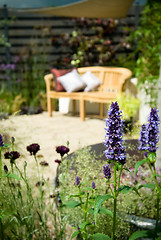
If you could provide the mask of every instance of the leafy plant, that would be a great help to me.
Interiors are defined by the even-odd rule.
[[[160,18],[161,5],[160,1],[150,1],[145,7],[142,13],[142,15],[140,20],[140,24],[136,31],[132,31],[130,35],[128,40],[130,44],[135,46],[134,54],[132,54],[132,58],[136,60],[136,64],[134,69],[136,77],[138,78],[138,83],[139,87],[144,89],[146,92],[146,94],[150,96],[150,103],[151,107],[156,106],[157,96],[157,89],[156,87],[158,82],[160,65],[160,45],[161,31],[160,24],[161,16]]]

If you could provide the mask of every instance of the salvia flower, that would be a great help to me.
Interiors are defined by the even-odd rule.
[[[96,188],[95,182],[93,181],[91,186],[93,190],[94,189]]]
[[[140,135],[140,139],[139,140],[140,146],[137,148],[140,150],[147,150],[148,137],[147,139],[148,136],[147,131],[147,127],[144,123],[141,128]]]
[[[61,156],[62,157],[69,152],[69,148],[65,146],[61,145],[63,146],[60,146],[56,147],[56,152],[60,154]]]
[[[104,176],[106,179],[110,179],[111,177],[111,170],[108,163],[106,166],[104,163],[103,170]]]
[[[2,135],[0,133],[0,147],[3,147],[4,145]]]
[[[12,163],[12,165],[15,161],[15,160],[19,158],[20,156],[19,152],[15,151],[10,151],[12,152],[6,152],[4,155],[5,159],[10,159],[10,163]]]
[[[160,122],[158,114],[158,110],[156,108],[152,108],[150,114],[148,121],[149,122],[148,125],[147,130],[148,128],[148,146],[147,150],[150,152],[156,152],[157,148],[157,144],[159,141],[159,124]]]
[[[126,153],[123,144],[123,138],[122,140],[123,134],[122,135],[123,125],[123,120],[120,118],[122,117],[121,112],[119,109],[119,106],[117,102],[112,102],[110,109],[108,112],[108,118],[106,119],[105,138],[104,144],[107,149],[105,151],[105,155],[108,161],[117,161],[121,163],[122,165],[125,164],[126,160]]]
[[[34,155],[35,157],[36,153],[40,150],[40,148],[39,144],[35,143],[32,144],[28,146],[27,145],[27,149],[26,147],[27,151],[29,151],[31,155]]]
[[[75,183],[78,187],[80,184],[80,179],[77,175],[76,177]]]

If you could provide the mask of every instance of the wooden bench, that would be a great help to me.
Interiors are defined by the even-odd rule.
[[[118,94],[122,91],[122,87],[126,79],[130,78],[132,74],[132,73],[129,69],[125,68],[117,67],[106,67],[96,66],[92,66],[90,67],[82,67],[77,69],[80,75],[82,75],[88,71],[90,71],[103,83],[98,87],[97,91],[85,92],[74,92],[70,93],[66,92],[58,92],[54,91],[55,83],[53,74],[48,74],[44,76],[45,82],[46,82],[47,98],[47,109],[50,117],[51,115],[52,117],[52,107],[54,111],[55,109],[52,103],[52,99],[67,98],[69,98],[73,100],[73,114],[77,113],[76,112],[76,100],[79,100],[80,113],[80,117],[83,122],[85,119],[85,102],[87,101],[91,101],[96,102],[100,104],[100,117],[103,118],[103,104],[105,103],[109,104],[112,100],[116,100]]]

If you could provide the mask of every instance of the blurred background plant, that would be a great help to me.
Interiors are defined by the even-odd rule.
[[[128,27],[127,30],[131,32],[129,36],[126,41],[132,46],[134,46],[134,51],[130,54],[129,61],[132,61],[132,59],[135,59],[133,72],[138,79],[138,85],[140,88],[145,90],[146,94],[150,96],[150,100],[149,103],[151,107],[156,106],[157,102],[157,94],[158,92],[157,85],[159,77],[160,63],[160,48],[161,30],[160,26],[161,18],[160,14],[161,10],[161,2],[158,0],[149,0],[145,6],[144,10],[142,11],[142,15],[140,19],[140,23],[136,31],[131,31]]]
[[[45,29],[41,28],[41,39],[35,34],[30,41],[30,45],[28,47],[24,47],[20,53],[16,56],[10,58],[10,63],[5,63],[5,58],[0,66],[0,70],[1,90],[0,94],[1,104],[1,117],[3,112],[5,114],[11,114],[19,111],[22,115],[23,113],[28,114],[39,113],[46,109],[45,83],[43,77],[45,75],[45,71],[44,67],[42,67],[44,63],[46,63],[47,52],[46,51],[46,42],[44,39],[47,33],[48,33],[46,27]],[[9,48],[10,46],[7,41],[6,43]],[[41,60],[41,66],[39,62],[40,62]]]

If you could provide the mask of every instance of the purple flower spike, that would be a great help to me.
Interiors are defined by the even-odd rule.
[[[160,122],[158,114],[158,110],[156,108],[152,108],[150,114],[149,118],[148,131],[148,148],[147,148],[149,152],[156,152],[157,148],[157,144],[159,141],[159,124]]]
[[[140,144],[139,149],[142,150],[148,150],[150,152],[156,152],[157,148],[157,144],[159,141],[159,124],[160,122],[158,114],[158,110],[156,108],[152,108],[150,114],[148,121],[149,123],[148,122],[147,127],[144,123],[142,126],[140,134],[140,140],[139,138]]]
[[[104,176],[106,179],[110,179],[111,177],[111,171],[108,163],[106,166],[104,163],[103,170]]]
[[[56,152],[60,154],[61,156],[62,157],[69,152],[69,148],[65,146],[59,146],[57,147],[56,148]]]
[[[148,138],[147,131],[147,127],[144,123],[141,128],[140,135],[140,140],[139,138],[140,146],[137,148],[140,150],[147,150],[147,145],[148,141],[147,136]]]
[[[78,187],[80,184],[80,180],[78,176],[76,176],[76,180],[75,183]]]
[[[107,150],[105,150],[105,155],[108,161],[117,161],[121,163],[122,165],[126,163],[126,153],[123,144],[123,139],[122,141],[123,133],[122,135],[123,125],[123,121],[121,118],[121,111],[119,110],[119,106],[117,102],[114,103],[112,102],[108,115],[109,116],[106,120],[106,125],[105,132],[106,132],[104,144],[107,148]]]
[[[3,147],[4,145],[2,135],[0,133],[0,147]]]
[[[92,189],[93,189],[97,188],[96,187],[94,180],[92,183],[92,187],[91,185]]]
[[[34,155],[35,157],[36,153],[40,150],[40,148],[39,144],[35,143],[32,144],[28,146],[27,147],[27,151],[29,151],[31,155]]]

